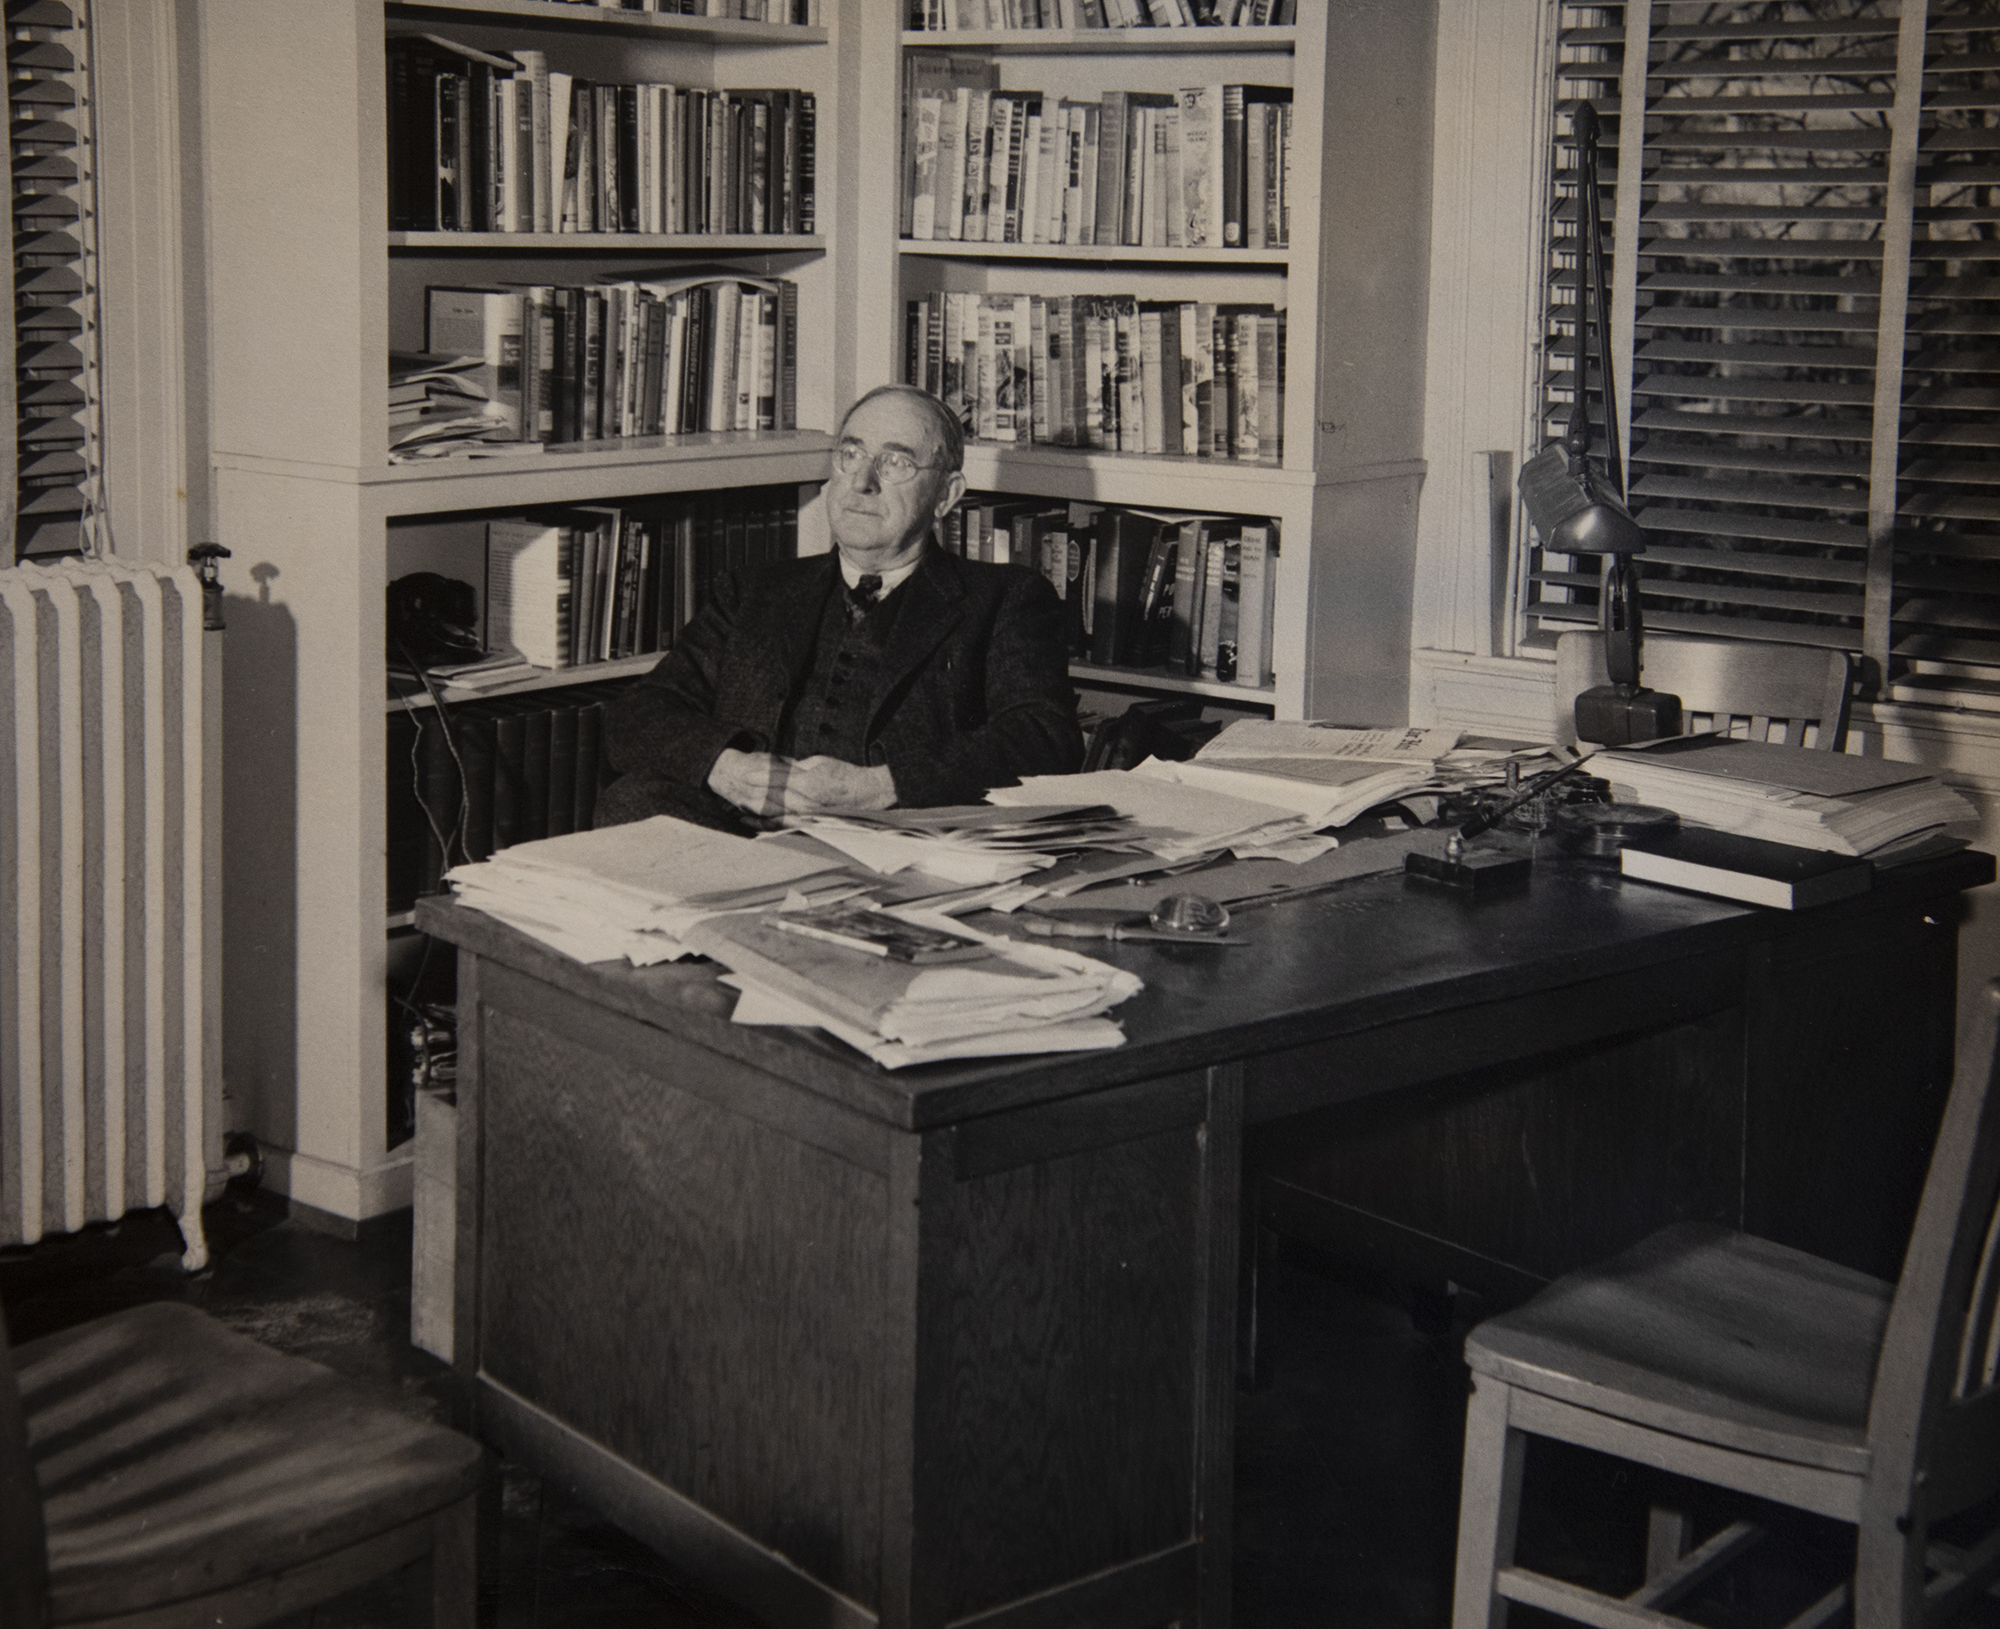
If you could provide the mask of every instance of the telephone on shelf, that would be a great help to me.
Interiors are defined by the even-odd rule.
[[[471,661],[485,654],[477,630],[477,595],[471,584],[434,573],[418,572],[396,579],[386,586],[389,659],[427,667]]]

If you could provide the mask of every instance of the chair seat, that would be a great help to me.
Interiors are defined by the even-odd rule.
[[[275,1353],[188,1306],[153,1303],[22,1345],[14,1353],[32,1457],[46,1506],[53,1623],[127,1613],[216,1591],[311,1561],[444,1509],[476,1491],[485,1458],[477,1443],[373,1401],[364,1390],[316,1363]]]
[[[1467,1339],[1466,1359],[1475,1371],[1514,1386],[1648,1427],[1754,1454],[1859,1475],[1869,1467],[1865,1428],[1876,1364],[1894,1286],[1791,1248],[1708,1224],[1694,1223],[1667,1228],[1607,1262],[1556,1281],[1520,1308],[1480,1324]]]

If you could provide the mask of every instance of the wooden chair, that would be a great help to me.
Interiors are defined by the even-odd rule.
[[[0,1333],[0,1624],[26,1629],[95,1625],[110,1629],[243,1629],[313,1605],[430,1555],[433,1559],[433,1618],[440,1629],[466,1629],[478,1616],[476,1503],[492,1494],[487,1455],[470,1439],[388,1408],[320,1364],[277,1354],[184,1304],[143,1305],[25,1344],[10,1355]]]
[[[1993,1089],[2000,980],[1983,991],[1975,1044],[1963,1044],[1899,1283],[1894,1286],[1784,1246],[1701,1223],[1661,1231],[1605,1265],[1562,1278],[1520,1308],[1477,1326],[1466,1342],[1476,1388],[1468,1410],[1454,1612],[1454,1629],[1498,1629],[1512,1600],[1602,1627],[1679,1624],[1666,1610],[1759,1536],[1753,1524],[1739,1521],[1684,1555],[1685,1528],[1671,1513],[1655,1511],[1645,1583],[1620,1600],[1512,1564],[1524,1452],[1530,1435],[1551,1437],[1857,1525],[1856,1576],[1792,1622],[1825,1624],[1851,1601],[1857,1629],[1935,1624],[1970,1602],[2000,1570],[2000,1530],[1964,1551],[1938,1543],[1934,1528],[2000,1491],[2000,1212],[2000,1096]]]
[[[1648,634],[1643,644],[1641,682],[1649,688],[1681,696],[1685,733],[1713,727],[1739,736],[1835,751],[1845,748],[1852,678],[1850,657],[1843,651],[1759,641]],[[1556,719],[1559,740],[1574,741],[1573,706],[1579,691],[1608,682],[1601,632],[1579,631],[1562,634],[1557,641]]]

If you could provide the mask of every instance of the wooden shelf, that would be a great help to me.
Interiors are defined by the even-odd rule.
[[[900,239],[899,252],[907,256],[991,260],[1033,260],[1075,264],[1150,263],[1192,268],[1211,266],[1229,268],[1288,267],[1292,258],[1290,248],[1189,248],[1161,245],[1093,245],[998,243],[978,241]]]
[[[1224,681],[1191,678],[1163,667],[1136,669],[1072,661],[1069,668],[1072,679],[1081,683],[1099,684],[1164,693],[1181,694],[1272,707],[1276,704],[1276,688],[1271,684],[1255,687]]]
[[[1294,50],[1298,34],[1296,25],[1256,27],[1146,28],[1121,29],[905,30],[901,38],[906,49],[974,50],[1018,55],[1059,54],[1140,55],[1230,53],[1289,53]]]
[[[440,686],[447,704],[473,702],[493,697],[517,695],[639,675],[649,671],[661,661],[663,650],[625,658],[558,669],[536,669],[503,683],[476,687],[445,683]],[[407,706],[425,710],[433,705],[428,693],[419,686],[407,696],[393,692],[385,698],[385,711],[393,713]],[[392,676],[391,685],[416,683]]]
[[[392,231],[385,234],[389,250],[470,253],[555,253],[600,256],[642,253],[703,254],[788,254],[825,252],[826,240],[819,235],[753,234],[536,233]]]
[[[672,39],[711,45],[783,45],[824,42],[829,36],[825,27],[636,13],[616,7],[575,5],[548,0],[384,0],[388,18],[453,17],[552,28],[567,32],[581,30]]]

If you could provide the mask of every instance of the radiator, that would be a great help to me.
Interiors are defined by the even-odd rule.
[[[222,1185],[218,885],[220,633],[204,633],[201,585],[193,569],[109,561],[65,561],[0,570],[0,1244],[30,1242],[139,1209],[169,1206],[179,1219],[189,1271],[208,1261],[199,1208]]]

